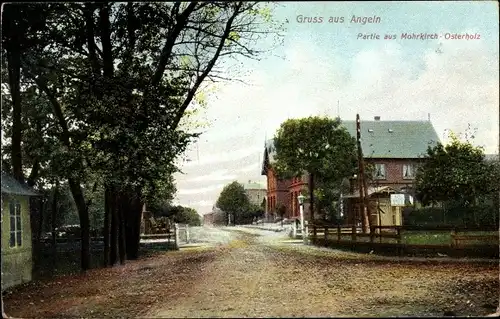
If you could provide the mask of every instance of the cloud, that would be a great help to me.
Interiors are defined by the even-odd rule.
[[[254,153],[262,151],[262,146],[253,145],[242,149],[225,149],[224,152],[216,153],[211,153],[207,152],[199,155],[199,159],[197,158],[192,158],[190,162],[187,162],[182,165],[182,168],[186,168],[196,166],[200,166],[210,164],[226,162],[230,162],[242,159]],[[198,154],[195,155],[198,157]]]
[[[222,189],[224,186],[224,184],[219,184],[211,186],[202,188],[186,189],[179,189],[177,193],[179,194],[177,195],[188,195],[203,194],[209,192],[211,192]]]
[[[261,169],[260,163],[255,163],[236,170],[236,172],[243,173],[250,172],[259,173],[260,175]]]
[[[283,120],[313,115],[337,116],[337,101],[340,101],[340,115],[343,119],[354,120],[357,112],[364,119],[371,119],[378,114],[384,120],[427,120],[428,113],[439,137],[443,137],[444,129],[450,129],[458,133],[467,129],[469,122],[473,128],[478,128],[475,140],[476,145],[484,145],[486,153],[498,152],[499,105],[498,50],[488,48],[486,41],[442,41],[439,53],[435,52],[439,43],[426,42],[427,48],[411,51],[407,42],[395,43],[381,42],[352,51],[352,57],[338,56],[323,48],[323,44],[297,37],[286,49],[286,62],[275,63],[272,73],[263,67],[255,71],[247,80],[251,85],[232,82],[221,87],[216,99],[210,100],[207,116],[216,120],[203,137],[207,140],[199,146],[200,162],[182,166],[187,175],[180,176],[177,182],[187,188],[194,183],[199,190],[206,190],[216,181],[208,178],[236,177],[239,181],[254,180],[266,180],[260,174],[264,137],[270,138]],[[180,200],[190,202],[215,201],[221,189],[213,189],[200,194],[193,191],[179,195]]]
[[[186,182],[190,182],[211,181],[225,181],[237,179],[237,175],[228,175],[226,174],[230,172],[227,170],[217,170],[219,171],[214,171],[214,172],[207,175],[203,175],[192,178],[185,180]]]

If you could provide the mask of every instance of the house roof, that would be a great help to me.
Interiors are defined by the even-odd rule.
[[[10,175],[2,171],[1,176],[1,192],[2,194],[6,194],[26,196],[37,196],[39,195],[35,192],[29,187],[20,183]]]
[[[425,155],[428,147],[436,145],[440,140],[431,122],[429,121],[379,121],[361,121],[360,125],[361,129],[361,145],[364,158],[390,158],[415,159]],[[266,140],[265,147],[265,153],[268,152],[268,162],[272,164],[275,152],[274,139]],[[356,137],[356,121],[342,121],[341,125],[345,127],[352,137]],[[263,160],[266,161],[266,155]]]
[[[243,185],[245,190],[265,190],[266,188],[263,184],[255,182],[250,182],[248,183]]]
[[[361,121],[360,125],[361,129],[361,142],[364,158],[418,158],[426,154],[428,146],[434,146],[440,141],[435,129],[430,121],[382,121]],[[352,136],[356,136],[356,121],[344,121],[342,124]]]

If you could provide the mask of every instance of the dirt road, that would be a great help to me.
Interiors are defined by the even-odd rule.
[[[197,317],[309,317],[364,316],[439,316],[450,309],[457,315],[484,315],[494,312],[499,293],[498,264],[415,262],[393,261],[372,256],[302,247],[284,243],[281,236],[267,232],[232,230],[232,241],[216,247],[170,252],[115,268],[96,270],[89,273],[42,283],[34,283],[6,296],[5,305],[9,315],[19,317],[150,317],[162,318]]]

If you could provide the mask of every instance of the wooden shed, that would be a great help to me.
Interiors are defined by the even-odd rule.
[[[30,221],[30,196],[38,196],[34,191],[27,186],[20,183],[7,173],[2,172],[1,179],[2,223],[1,231],[2,235],[1,258],[2,256],[2,272],[1,276],[2,284],[2,291],[7,288],[23,283],[31,281],[33,265],[32,256],[32,235]]]
[[[393,188],[386,186],[380,186],[378,187],[369,187],[368,192],[371,215],[371,224],[375,226],[379,225],[384,226],[397,226],[402,225],[402,211],[400,206],[392,206],[391,203],[390,195],[397,193]],[[361,219],[360,200],[359,192],[357,190],[353,193],[345,196],[347,209],[347,218],[349,224],[355,224],[360,223]]]

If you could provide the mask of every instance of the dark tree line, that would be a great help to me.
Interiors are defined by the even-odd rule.
[[[2,129],[8,141],[3,147],[2,165],[18,180],[38,189],[51,188],[56,192],[60,182],[67,183],[77,211],[81,229],[81,269],[90,269],[90,224],[89,211],[93,204],[89,191],[102,191],[104,195],[105,264],[110,265],[138,257],[141,212],[144,203],[167,202],[175,190],[171,175],[179,170],[174,161],[199,134],[185,121],[185,115],[196,110],[200,103],[199,94],[207,81],[226,79],[231,60],[239,63],[238,58],[257,58],[262,52],[252,47],[260,37],[278,33],[279,26],[272,23],[269,6],[253,2],[96,3],[9,4],[3,7],[2,28]],[[40,209],[43,205],[34,198],[33,209]]]

